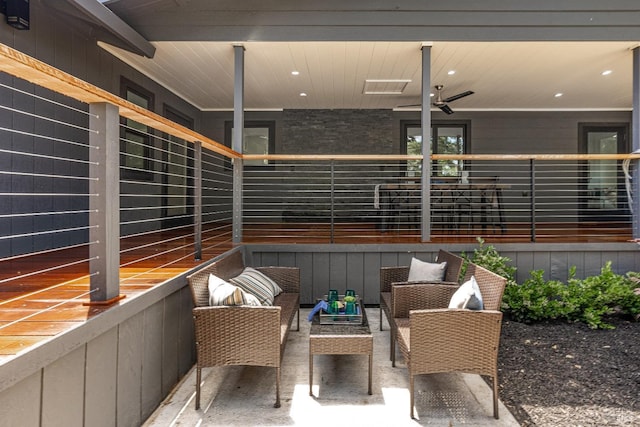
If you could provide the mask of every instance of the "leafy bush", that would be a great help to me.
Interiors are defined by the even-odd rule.
[[[478,248],[474,250],[473,254],[470,256],[463,252],[460,256],[467,261],[470,261],[487,269],[503,277],[507,278],[507,281],[515,283],[516,267],[509,265],[511,261],[508,257],[501,256],[495,248],[491,245],[485,245],[482,238],[478,237],[477,240],[479,244]],[[466,262],[461,274],[464,275],[466,268]]]
[[[617,316],[629,316],[636,320],[640,319],[640,296],[633,289],[640,287],[640,273],[629,273],[625,276],[612,272],[610,260],[602,269],[600,275],[579,279],[575,278],[576,267],[571,267],[567,283],[544,279],[544,272],[540,270],[530,272],[530,276],[523,284],[516,284],[515,279],[516,268],[508,264],[511,260],[500,255],[494,247],[484,245],[484,241],[478,237],[479,247],[471,256],[461,255],[467,260],[482,266],[508,279],[503,298],[502,310],[510,317],[516,321],[527,323],[554,320],[573,322],[579,321],[587,324],[592,328],[611,329],[612,325],[606,322],[606,317]]]

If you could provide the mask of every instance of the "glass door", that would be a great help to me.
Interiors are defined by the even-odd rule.
[[[628,214],[628,204],[626,198],[624,179],[624,174],[621,167],[621,160],[587,160],[581,169],[582,177],[581,181],[585,187],[581,192],[581,215],[584,220],[620,220]],[[627,125],[584,125],[581,132],[581,152],[588,154],[616,154],[628,152],[627,139]]]

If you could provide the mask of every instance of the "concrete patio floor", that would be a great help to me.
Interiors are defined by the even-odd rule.
[[[309,357],[309,309],[301,309],[300,332],[291,330],[282,364],[281,407],[277,409],[273,407],[275,400],[275,372],[274,368],[248,367],[224,367],[203,369],[203,380],[200,410],[195,411],[195,369],[191,370],[146,422],[145,427],[188,426],[383,426],[520,426],[500,401],[499,420],[492,418],[492,391],[480,376],[463,374],[440,374],[417,377],[415,384],[417,420],[409,417],[409,381],[406,366],[399,353],[396,367],[392,368],[389,359],[389,329],[385,319],[384,331],[379,331],[379,309],[371,307],[367,312],[374,340],[373,395],[367,395],[367,355],[316,355],[314,359],[314,377],[313,396],[309,395],[308,373]]]

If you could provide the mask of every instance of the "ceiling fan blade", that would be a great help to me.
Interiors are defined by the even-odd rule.
[[[454,95],[443,100],[443,102],[451,102],[464,97],[474,94],[474,92],[472,91],[466,91],[455,95]]]
[[[438,105],[438,109],[439,108],[444,112],[449,115],[454,113],[452,109],[447,105],[445,104],[441,104],[443,105]]]

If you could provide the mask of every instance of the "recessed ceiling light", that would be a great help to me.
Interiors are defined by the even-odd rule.
[[[299,95],[299,96],[304,97],[308,96],[307,95],[307,93],[303,92],[302,91]]]
[[[449,70],[447,74],[449,75],[453,75],[457,72],[454,70]]]
[[[293,70],[295,71],[291,71],[291,74],[295,76],[299,75],[300,74],[299,71]]]
[[[606,70],[602,72],[601,75],[606,76],[606,75],[610,75],[612,72],[612,70]]]
[[[557,98],[562,97],[563,95],[563,93],[556,93],[554,96]]]

